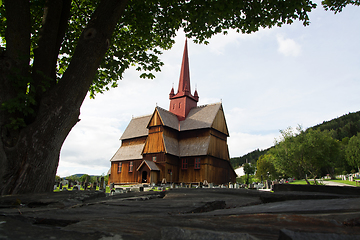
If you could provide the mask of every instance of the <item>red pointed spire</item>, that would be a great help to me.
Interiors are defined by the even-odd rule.
[[[179,84],[178,89],[178,93],[181,92],[185,93],[186,92],[191,92],[190,87],[190,81],[189,66],[188,53],[187,44],[187,40],[186,38],[185,44],[183,56],[181,69],[180,74]]]
[[[170,104],[169,111],[173,113],[178,116],[179,122],[185,119],[192,108],[196,107],[199,97],[196,89],[194,93],[194,97],[191,93],[190,86],[189,62],[188,58],[187,38],[185,44],[182,62],[180,74],[179,85],[178,90],[176,95],[174,95],[174,90],[173,86],[169,95],[170,100]]]

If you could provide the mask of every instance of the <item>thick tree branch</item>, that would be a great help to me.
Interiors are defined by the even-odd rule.
[[[104,0],[99,5],[93,15],[86,29],[82,33],[78,41],[77,46],[68,68],[59,82],[51,91],[52,98],[62,99],[63,103],[69,104],[79,109],[84,99],[93,80],[97,70],[110,44],[111,38],[116,25],[120,18],[127,4],[127,0]],[[44,104],[49,104],[44,101]],[[62,101],[56,101],[60,103]]]
[[[31,26],[29,1],[25,0],[6,0],[5,3],[7,23],[6,36],[5,34],[6,42],[6,50],[7,56],[19,66],[28,66],[30,53],[30,28]]]
[[[0,64],[1,68],[0,73],[0,103],[2,103],[17,96],[18,92],[26,89],[26,80],[23,79],[28,76],[30,52],[30,10],[29,1],[25,0],[6,0],[5,3],[7,23],[7,26],[5,34],[6,44],[6,51],[0,54]]]
[[[21,118],[24,115],[18,111],[8,111],[3,109],[3,103],[16,99],[21,93],[25,94],[29,77],[30,42],[31,21],[30,16],[30,8],[29,1],[25,0],[6,0],[5,2],[7,25],[5,33],[6,45],[6,50],[0,54],[0,133],[0,137],[4,144],[11,145],[17,141],[18,131],[8,130],[4,129],[4,125],[15,119]],[[4,150],[0,149],[0,153]],[[1,167],[5,167],[2,163]]]
[[[36,102],[39,102],[44,92],[52,85],[56,84],[56,64],[61,44],[67,27],[71,3],[71,0],[62,0],[56,1],[48,0],[44,9],[43,26],[40,32],[40,36],[37,49],[34,50],[34,60],[32,78],[31,91],[35,93],[35,98]]]

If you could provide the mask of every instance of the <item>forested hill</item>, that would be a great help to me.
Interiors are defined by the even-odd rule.
[[[327,130],[334,130],[334,136],[337,140],[341,140],[346,137],[350,138],[360,132],[360,111],[356,112],[350,113],[344,115],[338,118],[333,119],[329,121],[325,121],[322,123],[309,128],[314,130],[319,129],[322,131]],[[258,149],[244,155],[240,157],[235,157],[230,159],[232,167],[236,168],[247,162],[250,163],[255,164],[259,157],[265,154],[271,147],[262,151]]]
[[[250,163],[255,164],[259,157],[265,154],[269,149],[264,150],[260,150],[258,149],[239,157],[235,157],[230,159],[231,164],[235,170],[237,168],[246,162]]]
[[[347,114],[335,119],[329,121],[325,121],[322,123],[311,128],[315,130],[320,129],[321,131],[326,130],[333,130],[335,131],[334,136],[337,140],[341,140],[346,137],[350,138],[360,132],[360,111],[356,112]]]

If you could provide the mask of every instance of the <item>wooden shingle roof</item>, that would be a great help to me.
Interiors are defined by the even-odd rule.
[[[176,130],[179,130],[179,121],[176,115],[160,107],[156,107],[156,112],[157,110],[159,114],[162,121],[165,127],[166,126],[172,128]]]
[[[135,118],[132,119],[122,135],[120,139],[121,140],[129,139],[139,137],[147,136],[148,134],[148,130],[147,126],[150,119],[152,115],[148,115],[144,116]]]
[[[184,139],[179,141],[179,157],[198,156],[200,156],[207,155],[209,146],[210,144],[210,136],[206,136],[204,137],[200,137],[190,138]]]
[[[183,131],[199,129],[210,128],[212,127],[215,119],[219,111],[222,107],[222,103],[216,103],[214,104],[210,104],[197,107],[191,109],[186,119],[182,121],[179,121],[176,115],[160,107],[156,107],[156,110],[159,114],[163,125],[179,131]]]
[[[180,131],[193,130],[198,129],[209,128],[211,127],[218,112],[221,106],[221,103],[217,103],[215,104],[210,104],[193,108],[190,111],[186,119],[185,120],[180,122]]]
[[[179,156],[179,144],[178,139],[174,138],[164,135],[163,136],[165,148],[165,152],[172,155],[177,156]]]
[[[163,137],[166,150],[166,153],[176,156],[180,157],[195,156],[200,156],[207,155],[209,146],[210,146],[210,136],[200,137],[189,138],[183,139],[179,141],[177,139],[169,137],[164,135]]]
[[[114,155],[111,159],[110,161],[116,161],[133,160],[142,159],[142,152],[145,144],[143,143],[144,144],[129,145],[125,146],[121,146]]]
[[[160,171],[160,170],[156,164],[155,162],[147,160],[143,160],[142,162],[137,169],[138,172],[143,165],[144,164],[146,164],[148,167],[150,171]]]

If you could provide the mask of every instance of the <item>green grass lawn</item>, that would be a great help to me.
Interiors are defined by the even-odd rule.
[[[293,182],[289,182],[289,184],[306,185],[308,183],[304,180],[294,180]],[[312,184],[313,184],[313,181],[308,181]]]
[[[320,185],[321,183],[321,181],[331,181],[335,182],[342,183],[354,186],[358,186],[359,188],[360,184],[356,185],[356,182],[354,181],[341,180],[339,179],[334,180],[328,179],[323,179],[325,180],[320,180]],[[296,184],[303,185],[307,184],[305,180],[295,180],[289,184]],[[309,180],[310,183],[313,184],[313,181]]]

